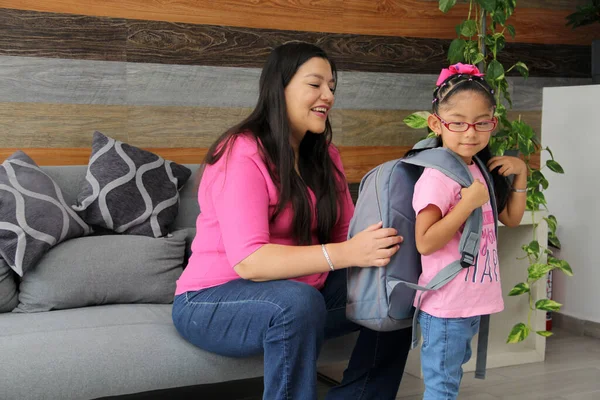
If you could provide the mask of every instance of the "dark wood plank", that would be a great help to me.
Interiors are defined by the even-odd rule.
[[[213,26],[147,21],[130,21],[127,49],[127,61],[136,62],[219,66],[246,67],[261,67],[271,49],[280,44],[292,41],[307,41],[321,46],[335,61],[340,70],[376,72],[419,73],[439,73],[440,69],[448,65],[446,57],[450,40],[342,34],[334,34]],[[523,61],[529,66],[531,76],[560,77],[589,77],[591,73],[591,46],[508,43],[500,58],[509,62]]]
[[[540,44],[514,43],[508,43],[505,48],[498,56],[499,60],[506,66],[510,66],[519,61],[524,62],[528,67],[530,71],[530,76],[549,77],[566,77],[591,78],[591,46]],[[519,75],[515,68],[509,75]]]
[[[35,0],[0,0],[0,7],[30,10],[136,19],[256,28],[373,35],[452,39],[455,35],[455,27],[468,13],[468,4],[458,4],[447,14],[442,14],[435,3],[418,0],[317,0],[252,0],[231,0],[225,1],[203,0],[158,1],[136,0],[65,0],[57,1]],[[599,27],[591,26],[573,30],[565,26],[565,17],[573,10],[561,9],[527,8],[520,5],[511,21],[518,31],[517,41],[529,43],[581,44],[589,45],[593,37],[597,37]]]
[[[136,62],[219,66],[244,67],[261,67],[272,49],[280,44],[292,41],[304,41],[317,44],[325,50],[335,61],[340,70],[380,72],[429,73],[437,72],[446,64],[445,55],[450,42],[446,40],[322,33],[200,25],[148,21],[128,21],[129,30],[127,48],[127,61]]]
[[[2,10],[0,14],[0,55],[13,55],[117,61],[126,59],[131,62],[194,65],[244,67],[261,67],[272,48],[280,44],[291,41],[305,41],[317,44],[325,49],[341,70],[376,72],[421,73],[437,74],[442,67],[447,66],[446,54],[451,40],[334,33],[336,34],[282,30],[242,28],[220,26],[77,16],[66,14],[39,13],[28,11]],[[591,48],[586,46],[510,43],[501,56],[503,60],[527,62],[532,76],[557,77],[590,77]]]
[[[104,60],[109,61],[125,61],[127,27],[125,19],[91,17],[79,15],[48,13],[0,9],[0,55],[19,56],[29,56],[59,58]]]

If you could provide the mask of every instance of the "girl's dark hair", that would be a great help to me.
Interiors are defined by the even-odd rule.
[[[205,163],[211,165],[217,162],[232,146],[237,137],[242,134],[250,134],[256,141],[260,152],[269,169],[270,177],[279,188],[279,201],[271,220],[275,219],[290,202],[293,209],[293,234],[299,245],[312,244],[312,219],[313,211],[307,188],[311,188],[317,199],[316,206],[318,241],[323,244],[330,241],[332,231],[338,216],[338,202],[339,192],[343,190],[339,182],[344,182],[342,173],[333,164],[328,150],[332,137],[332,129],[328,118],[324,133],[307,132],[300,144],[298,165],[300,176],[295,171],[295,154],[290,142],[291,134],[285,96],[285,89],[301,65],[315,57],[325,59],[330,65],[334,80],[337,84],[337,71],[334,63],[321,48],[308,43],[298,42],[291,42],[275,48],[268,57],[262,71],[259,83],[259,97],[256,106],[250,115],[240,123],[226,131],[210,148],[205,159]]]
[[[435,89],[433,95],[432,112],[438,114],[439,109],[448,106],[452,106],[452,97],[456,94],[466,91],[471,91],[481,94],[489,103],[490,108],[496,108],[496,100],[494,96],[494,91],[484,78],[465,74],[459,74],[451,76],[447,79]],[[498,209],[498,213],[502,212],[506,205],[510,191],[510,187],[508,179],[498,173],[498,168],[490,172],[493,179]],[[476,155],[486,166],[492,155],[489,145]],[[440,136],[438,139],[439,146],[442,146],[442,141]]]

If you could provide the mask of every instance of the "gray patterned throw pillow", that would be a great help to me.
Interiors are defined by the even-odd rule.
[[[70,238],[79,237],[91,233],[91,228],[66,204],[61,190],[55,182],[39,168],[31,158],[21,151],[17,151],[0,165],[0,255],[13,270],[20,276],[35,265],[40,258],[53,246]]]
[[[155,237],[162,237],[168,233],[168,227],[177,217],[179,202],[179,191],[191,175],[191,171],[186,167],[164,159],[157,155],[108,137],[99,132],[95,132],[93,138],[92,153],[89,161],[85,184],[77,198],[77,205],[72,206],[88,224],[101,227],[119,233],[141,235]]]

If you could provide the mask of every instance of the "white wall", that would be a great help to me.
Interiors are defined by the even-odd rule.
[[[545,168],[544,172],[550,183],[550,187],[546,192],[550,212],[557,217],[559,224],[558,236],[562,244],[559,257],[569,262],[574,272],[574,277],[567,277],[559,271],[554,272],[553,299],[564,304],[561,313],[588,321],[600,322],[600,216],[600,84],[587,86],[547,88],[543,89],[542,139],[544,146],[549,146],[553,152],[556,160],[561,164],[565,171],[564,175],[556,174]],[[544,163],[549,157],[545,151],[542,159]]]

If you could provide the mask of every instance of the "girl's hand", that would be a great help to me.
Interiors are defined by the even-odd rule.
[[[527,174],[527,167],[524,161],[517,157],[507,156],[497,156],[490,159],[487,165],[489,170],[492,171],[499,166],[499,174],[503,176],[514,175],[518,175],[516,176]]]
[[[382,221],[366,228],[351,239],[345,242],[348,260],[352,260],[351,264],[360,267],[381,267],[387,265],[390,261],[391,257],[399,250],[399,244],[404,239],[397,235],[397,231],[392,228],[382,228]]]
[[[461,200],[467,204],[472,211],[486,204],[489,200],[489,192],[487,188],[481,181],[476,179],[470,187],[461,189]]]

